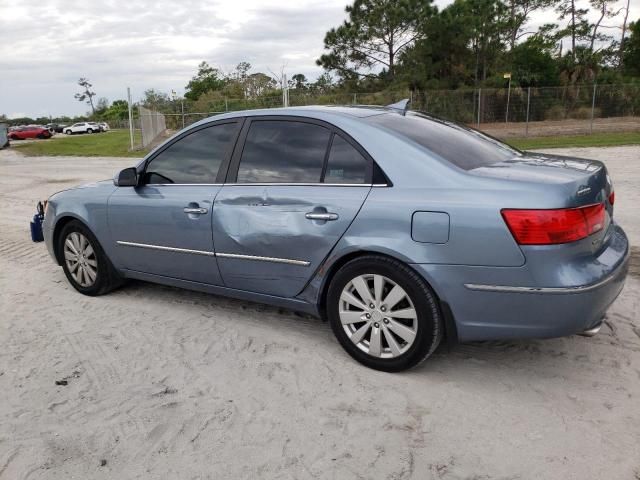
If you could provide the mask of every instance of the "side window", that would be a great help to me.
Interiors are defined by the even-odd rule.
[[[218,171],[228,151],[232,146],[237,127],[237,123],[227,123],[198,130],[179,140],[163,151],[152,160],[146,168],[145,183],[150,184],[200,184],[215,183]]]
[[[252,122],[247,135],[239,166],[237,178],[237,183],[320,183],[324,161],[331,133],[328,129],[318,125],[294,121],[270,120],[259,120]]]
[[[367,182],[367,174],[368,160],[350,144],[337,134],[334,137],[328,159],[324,182],[338,184],[358,184]]]

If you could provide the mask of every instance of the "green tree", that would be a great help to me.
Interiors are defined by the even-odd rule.
[[[96,104],[95,113],[96,116],[100,116],[104,114],[105,113],[109,106],[109,102],[107,98],[105,97],[100,97],[97,102]]]
[[[555,10],[559,15],[559,20],[566,22],[565,27],[560,30],[559,35],[560,39],[566,37],[570,37],[571,41],[571,55],[574,61],[576,58],[576,47],[578,42],[589,37],[590,26],[586,18],[589,9],[581,8],[576,7],[576,0],[561,0],[557,5]]]
[[[625,41],[624,45],[623,58],[624,74],[631,76],[640,76],[640,20],[633,22],[629,25],[630,36]]]
[[[208,63],[203,61],[199,64],[197,73],[190,81],[185,88],[185,98],[194,101],[198,99],[202,94],[214,90],[220,90],[225,86],[226,82],[224,76],[219,70],[208,65]]]
[[[513,49],[517,41],[524,36],[533,32],[524,31],[524,27],[533,12],[545,9],[553,5],[556,0],[507,0],[507,6],[509,13],[508,35],[510,48]]]
[[[263,73],[259,72],[247,75],[244,81],[244,86],[245,96],[248,98],[256,98],[269,92],[275,89],[277,85],[276,81],[271,77]]]
[[[158,111],[166,111],[171,109],[171,101],[168,94],[151,88],[146,90],[143,94],[143,98],[141,102],[141,105],[146,108],[152,109]]]
[[[78,81],[78,85],[85,89],[80,93],[76,93],[74,96],[78,101],[85,102],[90,106],[93,114],[95,114],[95,109],[93,101],[93,97],[97,94],[91,90],[92,86],[88,79],[84,78],[80,78]]]
[[[106,119],[115,120],[124,120],[128,118],[128,102],[125,100],[115,100],[103,114],[102,117]]]
[[[496,65],[500,56],[504,51],[503,39],[509,30],[509,22],[506,7],[500,0],[456,0],[456,4],[461,2],[463,15],[470,28],[471,35],[470,40],[475,59],[474,72],[474,83],[478,85],[486,80]]]
[[[559,69],[552,55],[552,50],[554,46],[553,42],[549,42],[547,38],[543,36],[533,35],[523,42],[516,45],[510,52],[510,70],[514,79],[520,86],[525,87],[533,86],[534,87],[557,85]]]
[[[292,84],[293,88],[301,90],[301,89],[305,89],[307,86],[308,81],[305,75],[300,73],[296,74],[294,74],[291,79]]]
[[[428,86],[434,88],[453,88],[470,83],[473,77],[473,72],[472,68],[474,56],[470,48],[472,32],[464,1],[456,1],[429,19],[421,25],[422,35],[415,45],[407,50],[401,57],[400,71],[403,79],[408,82],[411,89],[422,89]]]
[[[602,23],[605,18],[610,19],[616,16],[620,11],[613,11],[612,5],[618,1],[616,0],[590,0],[590,3],[593,8],[598,11],[599,15],[598,19],[595,23],[591,25],[590,40],[590,49],[593,53],[596,40],[602,42],[611,41],[613,37],[600,32]]]
[[[386,71],[392,79],[395,73],[397,57],[417,40],[420,34],[419,26],[436,11],[431,4],[433,0],[355,0],[354,4],[346,7],[349,19],[340,26],[332,29],[325,35],[324,46],[330,52],[323,55],[317,60],[317,64],[344,77],[376,76],[369,72],[381,68]]]

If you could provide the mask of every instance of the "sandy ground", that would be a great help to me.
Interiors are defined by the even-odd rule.
[[[480,124],[479,129],[494,136],[499,138],[522,137],[529,135],[533,137],[543,136],[570,135],[588,134],[591,130],[595,133],[616,132],[640,132],[640,117],[635,117],[629,116],[626,117],[595,118],[592,126],[590,120],[571,119],[536,121],[529,122],[528,129],[525,122],[512,122],[506,123],[500,122],[486,123]],[[471,124],[472,127],[476,127],[476,124]]]
[[[47,255],[43,244],[30,243],[27,226],[35,201],[65,187],[110,176],[117,170],[132,163],[131,159],[25,158],[12,151],[1,151],[0,166],[0,479],[257,479],[640,479],[640,278],[630,277],[623,293],[610,310],[604,330],[595,338],[573,337],[541,341],[480,343],[457,346],[452,353],[443,348],[419,368],[402,374],[387,374],[366,369],[344,354],[325,323],[278,309],[137,282],[101,298],[87,298],[76,293]],[[639,188],[640,182],[640,147],[571,150],[577,155],[604,159],[609,166],[617,191],[617,217],[640,246]]]

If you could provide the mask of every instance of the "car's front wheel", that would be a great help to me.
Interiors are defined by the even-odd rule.
[[[70,130],[66,130],[64,133],[67,135],[71,135],[72,133],[72,131]]]
[[[97,240],[88,228],[80,222],[73,220],[64,226],[58,240],[58,249],[62,262],[63,269],[67,278],[74,288],[85,295],[94,296],[106,293],[117,287],[121,283],[121,279],[110,262]]]
[[[432,354],[441,340],[443,327],[436,297],[424,280],[413,270],[401,262],[386,257],[370,255],[357,258],[344,265],[332,279],[327,296],[327,315],[333,331],[342,346],[354,359],[371,368],[390,372],[408,369],[420,363]]]
[[[87,133],[92,134],[93,132],[93,131],[90,127],[88,130],[87,128]]]

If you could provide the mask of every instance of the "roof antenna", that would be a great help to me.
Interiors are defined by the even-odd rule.
[[[401,115],[405,116],[408,109],[410,103],[410,99],[407,98],[393,104],[387,105],[386,108],[389,108],[398,111]]]

